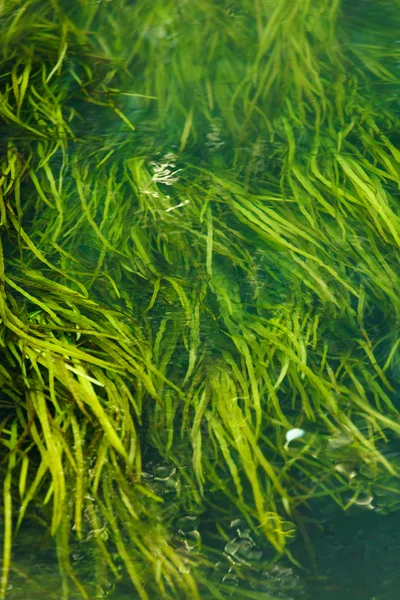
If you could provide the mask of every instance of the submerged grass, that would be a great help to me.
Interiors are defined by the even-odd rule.
[[[400,237],[399,194],[400,176],[397,17],[394,3],[383,0],[359,13],[345,1],[287,2],[121,2],[115,11],[107,3],[13,0],[0,6],[1,52],[0,230],[1,454],[4,523],[1,598],[6,598],[14,539],[29,520],[38,522],[56,540],[62,598],[70,598],[72,585],[84,599],[108,594],[107,582],[128,576],[139,598],[200,597],[205,572],[209,575],[211,597],[220,598],[234,585],[249,599],[247,571],[283,556],[298,565],[290,546],[296,528],[309,544],[301,512],[311,499],[329,499],[345,510],[366,494],[397,489],[398,468],[386,451],[400,433],[398,383],[400,287],[397,267]],[[94,574],[81,577],[71,561],[71,544],[86,543]],[[222,575],[215,566],[215,551],[200,542],[212,531],[226,563]],[[286,430],[303,427],[306,436],[287,446]],[[370,23],[378,23],[371,40]]]

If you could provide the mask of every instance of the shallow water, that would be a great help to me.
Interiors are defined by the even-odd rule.
[[[246,1],[197,3],[193,12],[184,1],[177,2],[174,13],[157,2],[157,19],[150,19],[151,5],[145,2],[116,4],[104,2],[89,24],[93,35],[115,60],[127,60],[135,43],[145,38],[144,49],[125,72],[119,110],[110,117],[99,100],[105,92],[88,87],[92,102],[81,106],[69,87],[69,108],[80,111],[82,122],[75,134],[88,141],[87,155],[98,157],[96,173],[92,167],[84,186],[88,197],[104,198],[111,187],[109,209],[116,223],[106,233],[120,245],[109,260],[107,276],[90,280],[100,261],[98,231],[78,230],[82,210],[70,171],[63,182],[73,209],[67,215],[62,247],[75,249],[72,257],[65,249],[62,266],[89,289],[93,300],[124,314],[124,324],[138,321],[160,365],[166,355],[174,385],[186,385],[189,347],[204,355],[208,373],[229,370],[225,359],[242,340],[258,349],[262,306],[286,306],[298,292],[294,261],[282,257],[276,238],[268,240],[244,219],[242,207],[228,209],[224,200],[251,193],[251,202],[268,203],[281,189],[279,166],[291,152],[291,136],[269,131],[261,110],[245,123],[236,122],[240,110],[231,99],[257,62],[256,23]],[[297,506],[292,516],[298,532],[288,544],[290,554],[277,559],[272,546],[259,531],[255,509],[249,512],[252,528],[235,505],[233,477],[220,455],[211,470],[215,478],[206,482],[205,502],[198,504],[184,471],[192,469],[192,451],[186,439],[175,441],[162,456],[161,448],[173,423],[157,422],[149,409],[138,426],[143,446],[143,478],[165,502],[158,518],[167,525],[174,546],[187,561],[184,565],[198,583],[201,599],[221,598],[267,600],[396,600],[399,586],[400,532],[398,467],[400,463],[398,436],[390,430],[385,440],[378,432],[373,442],[395,467],[396,473],[374,472],[372,459],[364,464],[348,454],[336,455],[321,424],[290,403],[290,384],[281,397],[287,404],[286,414],[295,427],[304,425],[310,455],[317,460],[314,473],[297,468],[296,444],[287,465],[284,451],[275,460],[293,474],[301,489],[319,488],[316,494]],[[56,543],[48,532],[49,508],[38,504],[35,515],[15,536],[7,600],[76,599],[84,597],[71,585],[67,591],[59,574]],[[338,279],[329,273],[333,293],[321,286],[332,305],[332,326],[325,314],[332,362],[340,373],[338,354],[359,357],[354,341],[364,326],[376,341],[376,358],[383,364],[397,334],[390,329],[393,316],[377,295],[363,324],[359,303],[352,297],[349,301],[351,319],[344,315],[335,296]],[[398,6],[396,2],[382,1],[379,10],[366,0],[344,3],[339,25],[345,33],[349,54],[385,43],[387,48],[398,44],[390,23]],[[116,546],[111,551],[122,580],[116,583],[108,573],[93,570],[92,534],[89,524],[81,541],[71,537],[71,565],[85,588],[89,599],[134,600],[140,597],[126,574]],[[201,319],[201,339],[192,341],[186,332],[185,302],[173,286],[166,287],[160,302],[145,275],[149,272],[178,278],[202,297],[200,273],[211,278],[213,297],[208,290],[207,309]],[[369,110],[400,116],[398,80],[381,85],[364,73],[373,96]],[[320,484],[338,464],[350,469],[363,494],[353,499],[345,474],[342,493],[347,510],[342,510]],[[201,223],[210,217],[217,221],[219,254],[212,262],[201,251],[206,233],[187,209],[201,204],[205,188],[212,210],[200,208]],[[129,264],[125,250],[140,246],[118,238],[117,229],[129,222],[145,246],[147,237],[157,250],[157,262],[147,264],[144,255]],[[347,239],[336,236],[339,227],[328,210],[326,225],[334,264],[345,262],[352,235],[362,235],[355,224]],[[126,191],[132,173],[117,186],[120,162],[131,157],[146,164],[148,179]],[[298,121],[292,132],[299,162],[307,157],[316,132]],[[324,303],[315,291],[321,277],[317,270],[304,288],[304,305],[312,311]],[[276,88],[265,100],[267,114],[278,121],[287,91],[282,75],[282,99]],[[386,374],[391,382],[390,401],[399,409],[399,350]],[[59,3],[75,23],[86,23],[89,3]],[[322,18],[317,9],[311,12],[308,34],[321,61],[325,60],[315,33]],[[291,232],[302,215],[289,208],[273,225]],[[29,203],[25,215],[39,240],[41,220],[36,203]],[[355,267],[350,285],[374,288],[373,276]],[[83,74],[76,54],[72,56],[65,84]],[[196,64],[190,52],[191,40],[198,48],[202,39],[212,40]],[[202,441],[208,462],[213,465],[212,439],[205,426]],[[169,358],[157,339],[164,322],[172,350]],[[379,239],[385,260],[397,262],[393,247]],[[316,221],[311,208],[304,240],[311,241]],[[54,172],[63,172],[63,155],[60,149],[52,157]],[[147,101],[153,92],[165,101],[160,112]],[[259,444],[268,457],[276,450],[268,444],[269,429]],[[7,396],[0,395],[0,404],[6,418],[13,410]],[[246,111],[255,98],[257,87],[242,98]],[[292,63],[281,47],[281,74]],[[14,247],[5,247],[5,258],[18,264]],[[373,437],[374,424],[361,422],[360,431]],[[245,502],[253,503],[249,481],[243,483]],[[393,175],[386,189],[400,202]],[[150,569],[141,573],[144,589],[154,576]],[[25,299],[15,290],[10,293],[16,306],[22,306]],[[350,81],[367,67],[360,65],[345,76]],[[367,400],[379,396],[372,377]],[[49,233],[42,246],[49,254],[54,251]],[[117,165],[110,175],[101,169],[112,160]],[[129,18],[129,6],[138,18],[142,31]],[[314,203],[313,191],[307,190],[306,209]],[[320,143],[324,151],[331,152],[329,136]],[[174,590],[174,597],[190,600],[187,592]],[[365,238],[360,254],[370,251],[370,240]],[[242,369],[248,366],[244,353],[236,362]],[[332,122],[335,126],[340,120],[332,106]],[[386,415],[387,406],[378,399],[377,406]],[[8,125],[5,135],[13,137],[14,125]],[[276,448],[283,449],[283,427]],[[399,128],[394,128],[392,143],[399,139]],[[150,14],[147,29],[141,12]],[[350,416],[362,421],[361,409]],[[293,70],[300,69],[300,57],[296,57]],[[345,117],[346,125],[352,118],[351,107]],[[394,53],[382,62],[392,65]],[[217,49],[212,61],[203,58]],[[126,119],[135,124],[135,132],[127,126]],[[221,318],[221,306],[226,307],[226,319]],[[129,531],[122,531],[123,540],[129,540]],[[254,2],[268,8],[273,2]],[[103,214],[96,204],[98,223]],[[344,390],[337,388],[338,404]],[[224,49],[217,42],[224,35]],[[222,490],[217,477],[227,485]],[[207,18],[215,12],[215,23]]]

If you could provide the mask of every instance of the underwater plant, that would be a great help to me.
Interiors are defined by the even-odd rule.
[[[275,587],[274,578],[299,585],[292,572],[301,562],[292,548],[296,536],[303,539],[311,568],[317,567],[304,516],[310,501],[337,505],[342,510],[374,502],[382,513],[396,510],[399,470],[391,449],[400,435],[399,406],[400,282],[398,271],[400,238],[399,61],[397,1],[381,0],[361,10],[344,0],[140,1],[103,2],[50,0],[9,0],[0,4],[0,384],[0,466],[2,485],[2,570],[0,598],[10,597],[28,576],[11,554],[26,534],[53,550],[58,566],[57,599],[111,597],[111,581],[129,582],[141,600],[157,592],[163,599],[213,597],[274,598],[286,590]],[[72,557],[83,552],[82,564]]]

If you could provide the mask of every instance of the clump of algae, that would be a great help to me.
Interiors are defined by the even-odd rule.
[[[12,0],[1,6],[0,190],[1,456],[4,526],[1,598],[6,597],[14,541],[26,521],[36,521],[56,539],[63,599],[75,588],[83,598],[95,597],[71,563],[71,544],[88,543],[98,588],[113,578],[129,577],[139,598],[200,597],[201,573],[212,568],[214,552],[178,520],[210,515],[223,547],[229,540],[231,515],[238,515],[270,559],[284,555],[297,564],[289,545],[296,527],[308,542],[300,511],[310,498],[328,499],[345,509],[375,487],[392,490],[398,469],[384,451],[400,431],[396,386],[399,310],[399,124],[397,18],[393,4],[383,0],[361,14],[351,4],[337,0],[260,2],[120,2],[117,8],[106,3]],[[252,565],[249,552],[242,562],[230,545],[224,548],[237,569],[235,584],[246,578],[237,565]],[[231,584],[217,576],[208,591],[218,599]],[[287,430],[303,427],[305,436],[285,448]],[[368,469],[368,478],[354,477],[354,469]]]

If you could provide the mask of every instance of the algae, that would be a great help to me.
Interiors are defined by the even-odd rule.
[[[283,591],[254,582],[300,565],[291,548],[295,536],[303,538],[311,565],[317,566],[303,513],[313,500],[349,509],[370,495],[379,497],[378,511],[396,510],[398,462],[389,452],[400,431],[398,385],[400,290],[398,271],[400,236],[399,191],[399,19],[396,0],[356,4],[338,0],[277,0],[118,2],[10,0],[0,4],[0,122],[0,314],[1,450],[3,537],[1,598],[6,598],[9,578],[22,577],[20,568],[12,564],[12,549],[31,522],[55,541],[62,599],[107,597],[111,581],[130,579],[138,598],[203,598],[205,573],[209,597],[259,597]],[[85,543],[91,566],[86,573],[71,561],[72,549]],[[305,436],[285,448],[286,431],[296,427],[304,429]]]

